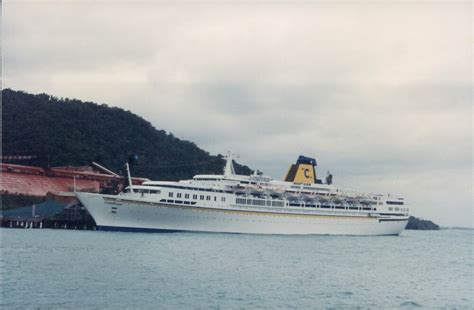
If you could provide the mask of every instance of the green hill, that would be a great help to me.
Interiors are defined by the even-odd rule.
[[[224,165],[222,155],[213,156],[198,147],[192,142],[179,139],[164,131],[157,129],[147,121],[131,112],[115,107],[72,99],[61,99],[45,94],[34,95],[5,88],[2,92],[2,155],[34,155],[38,158],[28,161],[20,161],[16,163],[49,166],[82,165],[95,161],[115,171],[123,173],[125,163],[132,154],[137,154],[139,158],[132,169],[133,175],[158,180],[172,180],[185,179],[201,173],[221,173]],[[251,174],[251,169],[246,166],[235,164],[236,172],[243,174]]]

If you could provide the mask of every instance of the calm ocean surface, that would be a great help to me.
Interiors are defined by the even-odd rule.
[[[192,233],[152,234],[86,231],[14,229],[1,229],[2,243],[1,268],[2,308],[150,308],[185,309],[294,308],[399,308],[432,307],[473,309],[473,230],[405,231],[400,237],[298,236],[273,236],[222,234],[198,234]]]

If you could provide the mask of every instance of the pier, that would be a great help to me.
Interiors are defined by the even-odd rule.
[[[88,220],[78,220],[74,221],[57,219],[51,218],[25,218],[5,217],[1,217],[1,227],[6,228],[12,228],[35,229],[58,229],[81,230],[97,230],[95,222]]]

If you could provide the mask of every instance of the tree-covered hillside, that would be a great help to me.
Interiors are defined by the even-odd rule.
[[[23,164],[34,164],[46,166],[84,165],[95,161],[117,172],[122,172],[124,164],[132,154],[138,154],[138,160],[131,170],[134,175],[157,180],[173,180],[189,178],[198,173],[221,173],[225,162],[221,155],[213,156],[198,147],[194,143],[176,138],[170,133],[154,128],[149,122],[134,114],[119,108],[71,99],[61,99],[45,94],[34,95],[19,91],[4,89],[2,93],[2,155],[36,155],[37,159],[28,162],[22,161],[16,163]],[[252,172],[248,167],[235,164],[238,173],[248,174]]]

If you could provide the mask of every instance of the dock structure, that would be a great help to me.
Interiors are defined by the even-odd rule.
[[[1,227],[8,228],[38,229],[59,229],[82,230],[96,230],[96,226],[94,221],[88,221],[84,220],[76,221],[70,221],[51,218],[23,218],[5,217],[1,217]]]
[[[2,175],[2,180],[0,184],[0,193],[19,194],[40,197],[44,196],[49,192],[64,192],[83,191],[98,192],[104,189],[113,189],[113,185],[117,185],[117,187],[125,181],[125,178],[95,163],[91,166],[77,167],[54,167],[47,169],[39,167],[18,165],[5,163],[0,163]],[[148,179],[133,177],[132,181],[134,185],[139,185]]]
[[[122,190],[127,179],[94,162],[90,166],[74,167],[70,166],[46,168],[5,163],[0,163],[1,172],[0,193],[3,198],[7,197],[22,201],[21,197],[27,197],[44,201],[37,205],[17,205],[13,208],[3,203],[0,216],[1,226],[8,228],[36,228],[77,229],[95,229],[95,223],[86,210],[77,200],[74,191],[102,192],[112,194],[116,194]],[[139,185],[148,179],[133,177],[132,184]],[[46,202],[54,204],[54,207],[43,206]]]
[[[94,230],[96,225],[93,219],[84,207],[80,203],[75,200],[71,203],[67,203],[64,197],[56,198],[58,197],[49,193],[46,201],[36,205],[13,209],[8,210],[4,210],[0,217],[1,223],[1,227],[10,228],[30,228],[39,229],[43,228],[64,229]],[[70,196],[65,197],[70,199]]]

